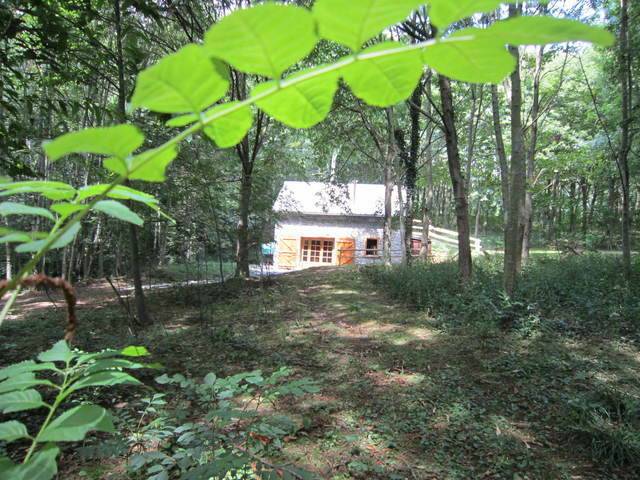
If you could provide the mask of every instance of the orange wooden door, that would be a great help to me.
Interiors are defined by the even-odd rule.
[[[337,240],[337,251],[338,265],[346,265],[353,264],[355,259],[355,239],[351,238],[343,238]]]
[[[298,238],[283,238],[279,240],[277,247],[278,251],[278,267],[283,268],[295,268],[298,263]]]

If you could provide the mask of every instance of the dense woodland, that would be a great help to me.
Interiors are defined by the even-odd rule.
[[[301,0],[283,3],[313,12],[320,40],[283,66],[247,66],[232,56],[242,45],[263,40],[264,58],[279,27],[276,15],[243,26],[246,39],[222,20],[264,2],[249,0],[5,0],[0,6],[0,175],[3,297],[0,366],[34,358],[61,337],[65,309],[51,299],[56,287],[77,284],[78,325],[69,323],[66,337],[84,350],[144,345],[85,359],[63,341],[38,357],[41,362],[63,362],[61,392],[80,381],[93,388],[72,401],[55,398],[55,407],[78,408],[82,435],[61,423],[22,413],[16,418],[43,437],[25,437],[13,416],[0,426],[0,478],[152,478],[637,478],[640,466],[640,350],[640,306],[637,214],[640,210],[640,86],[640,4],[627,0],[553,0],[546,2],[461,1],[455,9],[445,1]],[[375,183],[407,191],[398,217],[385,210],[385,250],[392,222],[403,229],[406,246],[402,264],[251,280],[251,265],[261,265],[261,245],[272,241],[277,217],[271,209],[284,180]],[[288,96],[256,105],[239,135],[205,120],[230,105],[242,105],[284,78],[282,96],[299,70],[310,76],[350,58],[364,46],[375,52],[398,44],[409,46],[403,64],[376,64],[377,72],[347,68],[325,102],[321,87],[301,93],[311,114]],[[114,167],[113,152],[129,133],[107,137],[105,146],[63,145],[65,133],[119,124],[135,125],[146,151],[180,140],[179,150],[142,175],[130,170],[134,146],[122,159],[125,170]],[[185,78],[177,97],[197,103],[195,92],[229,86],[195,109],[176,109],[154,80],[162,63],[187,57],[186,44],[203,45],[212,51],[203,77],[195,50],[189,64],[167,67],[162,75]],[[413,219],[423,221],[425,246],[431,225],[458,231],[458,249],[440,256],[410,255]],[[4,397],[38,385],[33,368],[0,371],[0,411],[17,413]],[[81,444],[45,445],[48,428],[55,424],[64,441],[79,441],[88,431],[110,432],[90,408],[115,416],[115,439],[100,432]],[[135,190],[92,200],[77,193],[99,185]],[[352,331],[344,322],[361,325],[373,346],[342,344]],[[363,401],[371,373],[388,375],[375,400]],[[505,23],[545,16],[576,21],[561,25]],[[147,349],[164,370],[148,372],[138,360]],[[44,289],[55,309],[30,310]],[[485,253],[473,256],[469,236],[481,237]],[[137,393],[117,384],[141,382],[154,387]],[[472,36],[472,47],[447,47],[465,34]],[[377,317],[395,328],[386,334],[368,321]],[[297,22],[290,30],[303,45],[307,34]],[[425,48],[415,71],[410,48]],[[337,357],[347,365],[332,376],[327,372]],[[352,406],[348,415],[332,403],[332,397]],[[263,419],[262,410],[295,418]],[[162,291],[144,287],[166,282],[174,286]],[[185,279],[214,281],[184,286]],[[326,331],[325,320],[338,322]]]

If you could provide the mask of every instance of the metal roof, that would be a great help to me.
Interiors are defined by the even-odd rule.
[[[356,182],[345,184],[337,184],[318,182],[285,181],[274,204],[274,211],[285,213],[294,213],[314,215],[363,216],[384,216],[384,200],[385,186],[381,184],[365,184]],[[398,190],[395,185],[392,196],[392,206],[394,215],[399,211]]]

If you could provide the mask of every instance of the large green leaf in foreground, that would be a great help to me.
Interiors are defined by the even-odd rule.
[[[90,128],[65,134],[44,145],[44,149],[49,158],[53,161],[71,153],[90,153],[125,158],[142,145],[144,138],[143,134],[133,125],[124,124],[115,126]]]
[[[229,86],[228,73],[226,67],[209,59],[204,49],[191,43],[173,54],[166,56],[157,63],[139,74],[131,102],[133,107],[143,107],[153,111],[168,113],[183,113],[200,112],[224,96]]]
[[[541,45],[551,43],[557,43],[573,41],[585,41],[604,46],[611,46],[615,40],[614,36],[604,28],[588,25],[578,21],[570,19],[557,18],[548,16],[522,16],[497,22],[482,32],[487,36],[498,40],[504,44],[519,45]]]
[[[288,68],[309,54],[317,42],[313,17],[309,11],[300,7],[270,3],[266,3],[247,9],[237,10],[212,26],[205,36],[205,47],[212,56],[222,59],[240,71],[277,78]]]
[[[356,63],[344,69],[343,74],[345,80],[356,96],[371,105],[385,107],[395,104],[408,98],[415,88],[423,72],[423,65],[420,51],[415,49],[405,50],[406,46],[393,42],[385,42],[366,49],[364,54],[397,49],[402,53],[386,54],[382,56],[360,58]]]
[[[469,28],[457,32],[446,39],[438,41],[435,45],[427,46],[423,52],[423,59],[426,64],[438,72],[452,79],[473,83],[499,83],[513,71],[516,65],[515,58],[509,53],[504,44],[490,37],[478,36],[482,31],[474,28]]]
[[[111,416],[104,408],[94,405],[81,405],[64,412],[50,423],[40,435],[39,440],[43,442],[77,441],[83,440],[86,434],[91,431],[98,431],[112,433],[115,431]]]
[[[403,20],[414,10],[425,2],[418,0],[317,0],[313,7],[313,12],[316,19],[321,37],[331,40],[346,46],[357,52],[365,42],[381,32],[386,28]]]
[[[338,86],[339,75],[336,71],[332,71],[278,91],[267,97],[256,101],[257,105],[270,116],[287,125],[296,128],[308,128],[322,121],[328,114],[331,109],[333,98]],[[252,96],[258,97],[264,92],[277,86],[276,81],[259,84],[252,92]],[[312,76],[314,70],[321,70],[322,67],[313,70],[300,72],[288,78],[289,81],[307,75]]]
[[[204,133],[215,142],[218,147],[223,148],[229,148],[236,145],[244,138],[251,127],[253,120],[253,114],[251,108],[247,106],[237,107],[238,102],[232,102],[217,106],[209,112],[212,115],[221,113],[233,107],[234,111],[219,118],[213,121],[204,128]]]

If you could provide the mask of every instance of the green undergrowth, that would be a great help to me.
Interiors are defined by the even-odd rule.
[[[192,403],[178,387],[159,384],[153,380],[159,375],[202,379],[210,371],[221,377],[261,369],[267,376],[287,365],[293,379],[308,378],[316,382],[318,391],[299,399],[282,399],[263,413],[289,416],[295,423],[278,445],[268,444],[270,460],[314,472],[317,478],[338,479],[573,479],[638,479],[638,413],[640,357],[625,310],[614,310],[625,320],[612,325],[613,296],[599,299],[600,319],[581,317],[586,309],[578,300],[597,285],[615,286],[612,260],[597,257],[560,260],[543,259],[528,268],[525,282],[549,293],[550,302],[537,301],[536,320],[530,319],[528,301],[516,306],[500,303],[498,265],[487,260],[476,267],[477,295],[459,290],[452,265],[416,267],[421,276],[403,290],[423,291],[421,304],[399,295],[401,288],[382,279],[398,279],[403,270],[312,269],[260,281],[231,281],[221,285],[178,287],[150,293],[149,304],[155,324],[135,331],[117,300],[98,305],[81,305],[77,345],[85,350],[144,343],[163,370],[159,372],[140,371],[139,379],[161,394],[171,412],[187,407],[193,424],[200,425]],[[65,456],[60,475],[71,480],[140,478],[123,467],[135,452],[155,450],[154,443],[143,436],[133,452],[127,449],[144,399],[153,396],[149,389],[114,388],[105,404],[116,412],[119,430],[124,434],[119,443],[98,437],[88,440],[80,453]],[[19,360],[59,339],[65,312],[48,309],[30,311],[2,326],[0,365]],[[573,281],[584,293],[574,296],[542,278],[542,272],[553,272],[565,282]],[[176,435],[167,437],[173,453],[180,447]],[[167,426],[161,422],[152,426],[157,436]],[[591,260],[591,277],[580,270]],[[429,281],[432,288],[419,290],[420,283]],[[629,333],[625,339],[619,334],[622,324]],[[577,307],[561,307],[570,300]],[[476,297],[477,305],[464,305]],[[549,311],[559,316],[552,322]],[[514,312],[510,321],[504,312]]]
[[[640,338],[640,262],[635,258],[633,280],[628,284],[624,281],[621,257],[614,255],[587,254],[562,257],[539,255],[532,256],[521,277],[517,292],[511,300],[505,296],[502,287],[502,256],[496,256],[480,259],[474,263],[474,276],[470,286],[465,289],[459,287],[456,262],[414,265],[410,267],[366,268],[365,274],[392,297],[415,308],[428,310],[442,327],[455,328],[460,326],[513,328],[526,335],[545,330],[588,335],[599,334],[628,336],[635,339]]]

